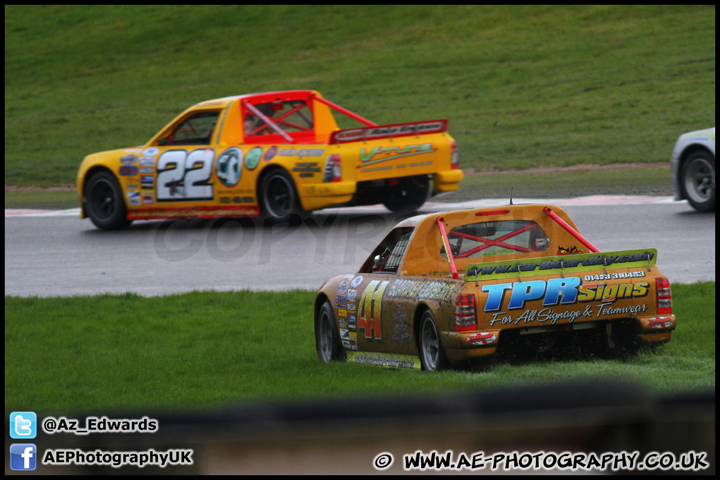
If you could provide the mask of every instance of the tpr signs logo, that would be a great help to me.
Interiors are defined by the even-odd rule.
[[[35,412],[12,412],[10,415],[10,437],[14,439],[35,439],[37,432],[37,418]]]
[[[37,455],[37,448],[35,444],[12,444],[10,447],[10,469],[16,471],[30,471],[36,469],[37,461],[36,459]]]

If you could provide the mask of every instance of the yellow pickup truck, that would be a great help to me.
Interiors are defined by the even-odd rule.
[[[364,363],[435,370],[505,351],[508,356],[545,355],[572,349],[581,354],[610,355],[631,353],[644,344],[652,346],[668,343],[676,326],[670,283],[656,265],[657,251],[653,248],[602,253],[578,232],[576,226],[561,208],[547,205],[512,205],[416,216],[399,223],[374,250],[357,273],[336,276],[326,281],[317,293],[314,309],[316,350],[322,362],[344,359]]]
[[[77,184],[81,206],[80,218],[88,217],[101,229],[122,228],[134,219],[263,216],[274,222],[291,221],[306,212],[333,206],[383,204],[392,211],[415,211],[433,194],[456,190],[464,174],[459,168],[456,143],[447,132],[447,119],[385,125],[378,125],[325,99],[316,91],[298,90],[235,96],[202,102],[186,110],[143,145],[93,154],[85,157],[78,171]],[[358,124],[358,128],[340,129],[333,112],[347,116]]]

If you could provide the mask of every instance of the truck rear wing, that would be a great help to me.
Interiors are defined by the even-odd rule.
[[[393,138],[435,133],[442,133],[446,131],[448,122],[447,118],[446,119],[430,120],[417,122],[379,125],[341,130],[333,132],[329,141],[330,144],[335,144],[360,141],[376,140],[386,138]]]
[[[612,270],[632,268],[649,270],[656,264],[657,250],[653,248],[648,249],[628,250],[610,252],[574,254],[537,258],[530,258],[511,261],[486,262],[468,265],[465,272],[464,280],[476,282],[487,280],[510,278],[521,280],[525,277],[560,274],[561,276],[581,274],[585,272],[595,272],[602,271],[601,274],[607,274]]]

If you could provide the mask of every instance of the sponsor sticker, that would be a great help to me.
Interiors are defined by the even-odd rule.
[[[140,205],[141,203],[140,196],[140,192],[138,191],[130,191],[128,192],[127,193],[127,197],[130,205]]]
[[[496,337],[493,333],[485,332],[480,332],[482,333],[477,333],[470,336],[467,339],[468,342],[475,345],[486,345],[495,342]]]
[[[296,156],[300,158],[309,157],[322,157],[326,151],[323,149],[296,149],[291,147],[280,150],[279,156]]]
[[[348,361],[374,365],[379,365],[388,368],[404,368],[421,369],[421,365],[419,357],[407,355],[363,352],[349,352],[347,356]]]
[[[343,281],[338,285],[337,289],[337,293],[340,295],[344,295],[346,294],[348,290],[349,282],[347,281]]]
[[[342,132],[338,132],[335,136],[336,139],[340,141],[346,142],[359,140],[369,133],[369,130],[365,129],[355,129],[351,130],[347,130]]]
[[[262,147],[255,147],[250,150],[247,154],[245,158],[245,167],[249,170],[254,170],[259,164],[262,157]]]
[[[137,175],[138,173],[138,167],[136,166],[122,165],[124,166],[120,166],[119,171],[119,175],[124,176],[130,176]]]
[[[345,296],[341,295],[335,295],[334,300],[334,305],[337,307],[346,307],[347,303],[347,299]]]
[[[277,153],[278,149],[276,146],[271,146],[266,152],[264,156],[264,160],[267,162],[273,159]]]
[[[241,170],[243,154],[239,148],[235,147],[231,147],[226,150],[220,155],[218,157],[215,163],[216,175],[223,185],[227,187],[232,187],[237,184],[241,176]]]

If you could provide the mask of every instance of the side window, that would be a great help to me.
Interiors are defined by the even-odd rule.
[[[280,129],[286,133],[305,132],[313,130],[314,126],[312,112],[304,100],[297,100],[293,101],[278,101],[253,105],[260,113],[271,121]],[[263,119],[255,115],[248,109],[247,113],[244,118],[243,128],[245,137],[271,134],[275,134],[278,132],[266,123]]]
[[[192,115],[185,120],[166,137],[159,139],[158,144],[162,146],[183,145],[209,145],[211,141],[211,137],[215,127],[220,112],[203,112]]]
[[[384,273],[393,274],[397,272],[410,240],[414,227],[403,227],[391,231],[372,253],[366,261],[360,271],[364,273]]]

